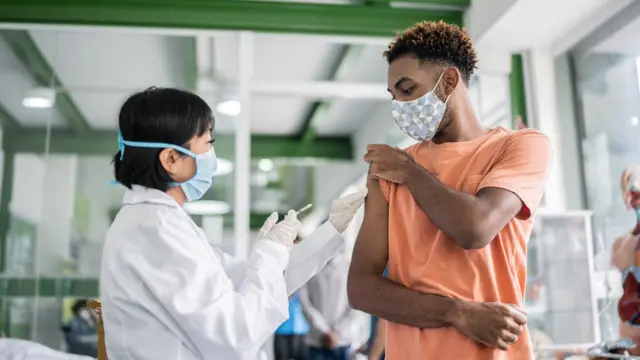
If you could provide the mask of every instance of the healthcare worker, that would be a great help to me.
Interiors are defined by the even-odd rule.
[[[182,207],[185,202],[199,200],[210,187],[216,170],[216,157],[212,144],[214,118],[208,105],[196,95],[176,89],[151,88],[133,95],[124,102],[119,115],[119,150],[114,158],[114,170],[116,181],[128,188],[123,205],[106,235],[101,272],[101,291],[107,354],[110,359],[145,360],[171,359],[176,360],[216,359],[227,360],[254,360],[261,346],[288,317],[288,296],[319,271],[344,244],[341,235],[366,195],[366,190],[335,201],[329,221],[303,242],[308,244],[290,252],[301,225],[293,210],[279,223],[275,213],[267,219],[247,260],[239,261],[223,253],[206,239],[204,232],[194,224]]]

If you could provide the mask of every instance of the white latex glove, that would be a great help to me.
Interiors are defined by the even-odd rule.
[[[284,246],[291,250],[293,246],[294,241],[297,237],[302,224],[298,221],[296,212],[293,210],[289,210],[283,221],[278,223],[278,214],[275,212],[270,215],[265,222],[259,232],[259,238],[271,240]]]
[[[350,194],[338,199],[333,202],[331,212],[328,219],[338,232],[342,233],[348,226],[352,220],[358,209],[363,204],[368,192],[368,188],[364,186],[364,188],[354,193]]]

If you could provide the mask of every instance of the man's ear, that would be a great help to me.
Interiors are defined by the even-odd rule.
[[[444,87],[444,91],[447,97],[453,93],[460,82],[462,78],[459,70],[454,67],[450,67],[445,70],[442,83]]]
[[[175,150],[170,148],[164,148],[159,154],[159,159],[161,164],[167,173],[171,175],[175,174],[175,167],[177,160],[179,156]]]

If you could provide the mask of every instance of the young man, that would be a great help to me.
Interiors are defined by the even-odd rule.
[[[404,151],[384,145],[370,145],[365,159],[370,165],[364,221],[357,239],[349,275],[348,292],[352,307],[387,319],[386,358],[390,360],[416,359],[523,360],[534,358],[522,310],[526,276],[526,243],[532,228],[533,216],[540,202],[548,174],[551,158],[550,143],[544,135],[532,129],[512,131],[503,128],[487,129],[482,126],[472,108],[467,87],[477,61],[471,40],[463,29],[441,22],[421,22],[399,35],[384,54],[389,63],[388,88],[392,98],[392,116],[401,129],[420,142]],[[381,275],[388,261],[388,280]]]

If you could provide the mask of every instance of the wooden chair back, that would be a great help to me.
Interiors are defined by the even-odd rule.
[[[94,310],[98,317],[98,327],[97,331],[98,339],[98,355],[97,360],[108,360],[107,356],[105,339],[103,322],[102,313],[102,306],[100,300],[90,300],[88,304],[90,308]]]

